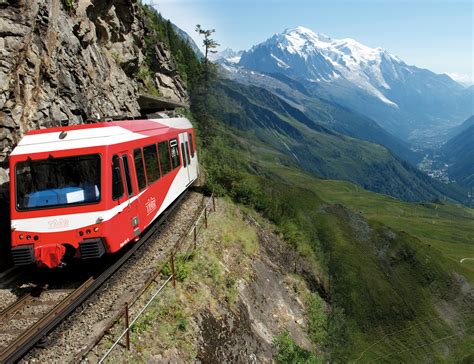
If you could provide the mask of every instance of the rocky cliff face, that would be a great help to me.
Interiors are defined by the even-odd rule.
[[[107,1],[101,0],[84,0],[72,1],[70,8],[65,4],[69,1],[51,0],[2,0],[0,4],[1,9],[0,22],[0,162],[4,161],[14,145],[25,132],[33,128],[53,126],[60,120],[68,119],[73,123],[78,123],[82,120],[108,115],[135,114],[139,112],[137,97],[140,92],[140,84],[135,77],[144,61],[144,37],[147,31],[144,26],[143,16],[137,4],[132,0]],[[187,97],[169,52],[160,44],[156,44],[160,58],[156,64],[154,83],[162,95],[182,101]]]
[[[145,65],[145,45],[144,38],[149,30],[145,26],[144,15],[136,0],[0,0],[0,184],[2,188],[2,205],[6,204],[8,185],[8,155],[25,132],[32,129],[54,126],[61,120],[68,119],[72,124],[107,115],[139,114],[140,109],[137,99],[138,94],[148,92],[138,76]],[[160,95],[180,101],[185,101],[187,96],[182,82],[170,53],[162,44],[156,44],[155,54],[159,57],[147,71],[149,81]],[[0,220],[8,220],[2,216]]]

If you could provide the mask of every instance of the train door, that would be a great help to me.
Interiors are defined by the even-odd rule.
[[[192,133],[188,133],[189,149],[190,157],[190,164],[189,168],[190,178],[193,181],[197,179],[198,177],[199,172],[198,167],[199,169],[197,154],[193,140],[194,139]]]
[[[136,200],[138,216],[135,222],[137,225],[134,229],[135,236],[138,236],[140,233],[140,226],[145,227],[147,226],[147,213],[145,210],[146,205],[153,205],[153,201],[151,198],[150,202],[146,199],[148,198],[146,193],[144,193],[148,185],[145,170],[145,165],[144,161],[142,148],[137,148],[133,150],[133,155],[134,173],[137,184],[137,198]]]
[[[133,231],[133,236],[136,237],[140,234],[139,222],[138,213],[138,200],[133,198],[134,194],[134,189],[132,184],[131,159],[129,155],[125,152],[121,154],[121,161],[124,174],[125,178],[125,183],[126,193],[128,197],[128,205],[127,207],[129,210],[131,220],[130,223],[132,227]]]
[[[191,161],[189,151],[189,143],[188,134],[186,133],[180,133],[179,136],[181,153],[183,162],[183,166],[186,170],[187,176],[187,181],[186,185],[188,185],[192,182],[190,170],[190,165]]]
[[[130,198],[131,198],[129,184],[130,178],[127,178],[127,173],[129,177],[129,170],[126,172],[122,157],[126,153],[124,152],[113,155],[112,160],[112,199],[118,208],[117,215],[114,216],[113,230],[109,236],[113,237],[109,243],[112,252],[117,251],[130,241],[133,236],[133,226],[132,221],[134,213]]]

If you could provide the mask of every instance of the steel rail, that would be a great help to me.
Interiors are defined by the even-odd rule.
[[[29,350],[68,316],[88,298],[93,293],[99,288],[142,247],[180,203],[189,190],[185,190],[168,209],[164,211],[160,218],[149,227],[145,231],[144,235],[127,251],[120,258],[104,271],[96,278],[91,277],[64,299],[42,318],[23,332],[0,353],[0,363],[14,363],[23,357]]]
[[[4,309],[4,310],[0,312],[0,322],[6,319],[7,319],[18,311],[29,302],[32,298],[31,294],[25,294],[20,298],[12,304]]]

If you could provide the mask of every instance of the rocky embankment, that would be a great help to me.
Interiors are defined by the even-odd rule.
[[[276,360],[279,355],[289,354],[297,344],[307,356],[322,357],[319,347],[311,338],[316,330],[316,311],[323,318],[329,307],[314,290],[315,272],[302,271],[307,262],[274,232],[275,227],[257,214],[245,211],[225,199],[217,199],[217,211],[210,213],[208,227],[198,237],[197,249],[189,255],[177,254],[175,262],[177,282],[175,291],[169,286],[159,295],[133,327],[131,335],[131,350],[127,351],[123,346],[117,346],[108,359],[112,362],[205,363],[265,363],[282,362],[286,359]],[[109,347],[124,327],[120,323],[87,355],[86,362],[96,362]],[[278,345],[278,338],[290,337],[293,347]],[[168,267],[163,274],[163,280],[170,272]],[[312,315],[307,314],[311,304]]]
[[[28,130],[59,125],[59,121],[66,119],[72,124],[110,115],[139,115],[140,107],[137,101],[138,95],[149,91],[138,75],[145,68],[153,89],[161,96],[184,102],[187,98],[185,89],[170,53],[163,44],[158,43],[151,46],[157,59],[147,65],[145,38],[150,31],[146,25],[145,14],[136,0],[103,1],[99,0],[0,0],[0,222],[0,245],[8,245],[9,226],[8,217],[8,155],[20,139]]]

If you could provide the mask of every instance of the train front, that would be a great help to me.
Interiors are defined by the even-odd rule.
[[[101,242],[100,235],[102,203],[102,158],[99,148],[68,149],[66,143],[59,148],[47,143],[31,144],[21,143],[13,152],[10,158],[12,255],[15,265],[24,265],[35,263],[39,266],[52,268],[64,265],[68,258],[88,254],[98,257],[104,253],[104,246]],[[41,139],[37,134],[32,136]]]

